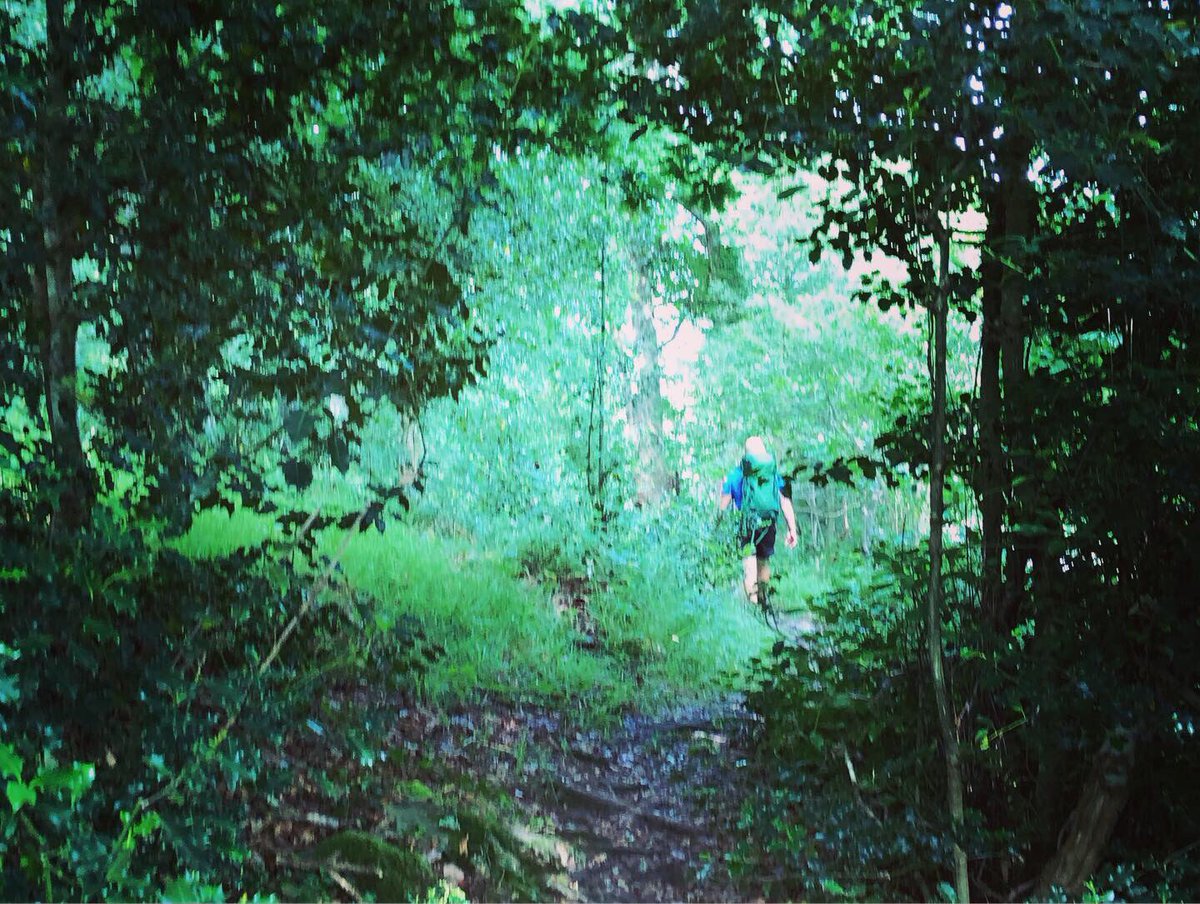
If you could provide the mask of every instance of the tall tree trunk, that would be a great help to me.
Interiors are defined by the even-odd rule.
[[[1003,421],[1002,439],[1009,452],[1008,485],[1010,492],[1009,517],[1010,525],[1005,564],[1004,596],[997,626],[1010,630],[1017,622],[1026,591],[1027,564],[1037,556],[1038,539],[1029,533],[1029,527],[1037,518],[1036,482],[1033,477],[1032,419],[1025,356],[1025,346],[1029,331],[1025,313],[1027,243],[1031,234],[1035,200],[1032,186],[1022,177],[1013,176],[1005,181],[1003,216],[1005,230],[1000,247],[1005,261],[999,285],[999,338],[1003,385]],[[1015,164],[1007,169],[1013,173],[1022,168]],[[1018,163],[1028,158],[1026,153],[1017,158]]]
[[[982,323],[978,417],[979,470],[976,476],[976,492],[980,507],[982,551],[982,606],[984,619],[994,629],[1000,629],[1004,594],[1003,547],[1003,529],[1005,502],[1009,491],[1002,433],[999,313],[1001,308],[1000,289],[1004,266],[993,250],[1002,246],[1005,225],[999,187],[987,205],[989,215],[985,240],[985,255],[981,268],[982,294]]]
[[[631,318],[634,334],[634,392],[629,405],[629,422],[634,432],[637,452],[636,492],[638,504],[654,507],[661,504],[670,492],[672,484],[672,471],[665,459],[664,418],[665,403],[661,388],[662,372],[657,333],[655,325],[653,292],[646,261],[639,260],[634,263],[637,270],[637,294],[631,306]]]
[[[36,201],[42,232],[42,258],[34,264],[33,281],[35,317],[40,333],[43,392],[55,463],[59,474],[61,490],[55,517],[55,529],[74,530],[89,522],[96,495],[96,480],[87,462],[81,442],[79,424],[77,341],[81,319],[75,307],[72,262],[73,237],[64,222],[63,194],[68,184],[68,144],[72,137],[67,112],[72,63],[63,0],[47,0],[47,78],[44,103],[38,122],[41,171],[36,186]]]
[[[927,606],[927,644],[947,778],[947,799],[954,836],[955,890],[959,902],[969,901],[969,886],[966,854],[960,840],[964,822],[964,795],[958,739],[944,673],[942,626],[943,589],[942,580],[946,456],[945,452],[949,234],[946,228],[938,228],[938,282],[930,307],[933,346],[931,360],[932,413],[930,475],[930,570]]]
[[[597,321],[597,331],[592,358],[592,377],[589,393],[589,411],[587,435],[586,466],[587,484],[597,522],[603,527],[609,518],[605,492],[609,474],[607,461],[606,428],[607,416],[606,403],[608,324],[607,271],[607,249],[609,234],[609,165],[606,160],[603,182],[604,190],[604,214],[599,242],[599,283]]]

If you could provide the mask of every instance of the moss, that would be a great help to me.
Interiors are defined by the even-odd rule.
[[[499,816],[480,810],[459,809],[456,814],[458,830],[452,833],[448,852],[465,852],[468,863],[460,864],[471,868],[484,881],[488,897],[503,897],[517,900],[536,901],[545,897],[546,868],[539,860],[537,851],[517,837]]]
[[[344,877],[360,891],[371,894],[377,901],[400,901],[420,899],[436,881],[433,871],[427,861],[416,853],[396,847],[368,833],[359,831],[343,831],[330,836],[310,850],[309,855],[314,861],[321,862],[336,869],[336,863],[350,864],[354,869]]]

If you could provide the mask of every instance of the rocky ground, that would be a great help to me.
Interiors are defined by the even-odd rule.
[[[748,715],[735,698],[714,705],[682,707],[652,716],[630,716],[614,733],[575,735],[553,757],[533,789],[534,806],[551,817],[558,833],[571,840],[578,852],[570,874],[582,901],[647,901],[728,900],[739,897],[730,882],[723,855],[738,840],[730,832],[741,805],[745,761],[742,746]]]

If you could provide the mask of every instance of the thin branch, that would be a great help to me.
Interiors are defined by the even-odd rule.
[[[686,319],[681,312],[669,337],[657,345],[657,349],[658,353],[662,353],[668,345],[676,339]]]

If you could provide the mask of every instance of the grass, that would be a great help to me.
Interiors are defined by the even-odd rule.
[[[349,586],[375,600],[375,630],[387,631],[403,620],[417,620],[428,640],[445,651],[418,680],[417,692],[432,703],[464,700],[483,693],[556,705],[577,715],[603,718],[631,706],[649,706],[683,696],[702,697],[724,686],[774,638],[732,589],[704,591],[668,557],[646,549],[617,570],[618,578],[595,591],[588,605],[603,641],[594,649],[583,649],[570,618],[556,612],[551,597],[553,588],[526,577],[513,552],[511,533],[490,546],[474,536],[435,530],[429,522],[391,520],[384,534],[373,530],[351,536],[338,565]],[[275,529],[271,520],[240,509],[231,516],[220,510],[202,513],[177,547],[191,556],[217,556],[268,537]],[[330,529],[320,539],[321,549],[331,556],[341,546],[346,532]],[[338,494],[326,484],[318,492],[324,504],[338,503]]]
[[[572,630],[557,616],[547,594],[513,576],[503,562],[463,540],[447,538],[401,525],[381,535],[375,531],[354,536],[341,563],[350,584],[375,598],[383,624],[406,615],[419,619],[428,637],[447,651],[425,678],[425,691],[432,698],[463,697],[477,690],[495,691],[523,698],[564,697],[590,701],[602,708],[628,694],[627,679],[613,661],[583,653],[574,646]]]

